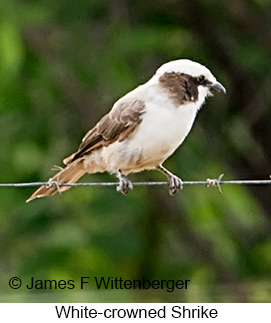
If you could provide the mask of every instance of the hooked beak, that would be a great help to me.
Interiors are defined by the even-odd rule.
[[[217,83],[208,84],[207,86],[209,89],[211,93],[217,92],[222,93],[226,94],[224,93],[226,93],[226,89],[225,88],[221,83],[217,82]]]

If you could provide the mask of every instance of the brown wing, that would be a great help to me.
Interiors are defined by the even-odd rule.
[[[68,164],[81,157],[85,154],[87,154],[94,150],[104,146],[107,146],[113,142],[117,141],[122,141],[128,137],[135,129],[139,125],[142,120],[142,115],[145,111],[145,106],[144,101],[138,100],[127,100],[118,103],[114,108],[99,121],[96,126],[89,131],[83,139],[78,151],[74,154],[64,159],[64,163]]]

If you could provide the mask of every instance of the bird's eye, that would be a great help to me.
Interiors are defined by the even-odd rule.
[[[205,81],[205,76],[203,75],[201,75],[197,77],[197,80],[199,84],[203,84]]]

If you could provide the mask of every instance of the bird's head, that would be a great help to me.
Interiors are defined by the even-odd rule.
[[[204,102],[206,97],[212,95],[216,92],[226,93],[226,90],[222,84],[218,82],[209,69],[198,63],[185,59],[182,59],[173,61],[163,64],[157,71],[153,78],[156,82],[158,81],[160,86],[169,93],[169,94],[175,101],[178,105],[192,102],[198,102],[200,107],[203,102]]]

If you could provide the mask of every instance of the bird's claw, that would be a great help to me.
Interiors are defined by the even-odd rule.
[[[174,175],[173,175],[169,177],[168,178],[169,194],[172,195],[173,195],[178,191],[183,189],[183,181],[178,177]]]
[[[129,191],[133,189],[133,185],[131,181],[127,179],[128,178],[123,175],[120,175],[119,178],[119,183],[116,189],[117,189],[118,192],[120,192],[125,195],[128,194]]]

